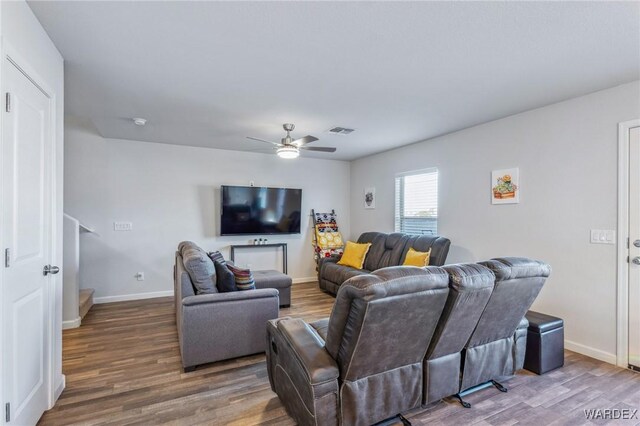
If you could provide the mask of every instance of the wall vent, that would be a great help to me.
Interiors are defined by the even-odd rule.
[[[354,132],[355,129],[346,128],[342,127],[336,127],[329,129],[329,133],[341,135],[347,135],[353,132]]]

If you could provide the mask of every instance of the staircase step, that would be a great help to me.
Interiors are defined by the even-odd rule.
[[[79,313],[81,318],[84,318],[93,305],[94,304],[93,299],[94,289],[81,289],[79,293]]]

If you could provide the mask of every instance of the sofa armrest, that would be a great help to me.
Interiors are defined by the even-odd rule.
[[[183,306],[193,306],[197,305],[223,303],[233,301],[278,297],[278,289],[256,289],[254,290],[240,291],[220,293],[191,296],[183,298],[182,303]]]
[[[338,425],[339,368],[336,362],[325,349],[323,340],[313,328],[299,319],[283,318],[267,322],[267,369],[271,387],[277,394],[290,415],[300,424],[314,424],[318,426]]]
[[[319,265],[321,266],[326,263],[336,263],[340,260],[342,256],[340,255],[335,255],[335,254],[328,257],[323,257],[319,259]]]
[[[526,317],[523,317],[517,327],[517,330],[521,330],[522,329],[527,330],[529,325],[529,322]]]
[[[179,340],[183,366],[186,367],[263,352],[265,350],[267,322],[278,317],[279,309],[278,291],[274,289],[262,289],[184,297],[182,301],[180,313]]]
[[[331,255],[333,256],[320,258],[318,264],[318,276],[320,279],[323,275],[322,273],[324,266],[330,263],[336,263],[341,259],[341,255]]]
[[[526,351],[526,347],[528,330],[529,323],[526,317],[523,317],[515,331],[513,339],[514,343],[514,372],[519,370],[523,368]]]
[[[336,362],[325,349],[324,342],[315,330],[302,320],[298,319],[287,319],[278,322],[277,327],[295,356],[303,370],[310,385],[314,385],[337,380],[339,374],[339,370]]]

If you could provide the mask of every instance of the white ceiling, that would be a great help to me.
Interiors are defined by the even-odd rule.
[[[244,139],[248,135],[275,140],[283,136],[281,123],[296,123],[295,137],[311,134],[321,139],[313,145],[338,147],[336,154],[304,153],[309,156],[348,160],[400,146],[640,78],[640,4],[636,2],[384,2],[49,2],[29,1],[31,7],[66,60],[66,114],[90,118],[104,137],[239,150],[261,150],[269,146]],[[329,135],[326,131],[334,125],[358,129],[349,136]],[[147,127],[135,127],[130,117],[148,118]]]

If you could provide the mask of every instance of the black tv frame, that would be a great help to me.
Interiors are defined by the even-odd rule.
[[[220,232],[219,236],[252,236],[275,235],[301,235],[302,231],[302,188],[278,187],[250,186],[238,185],[220,185],[220,227],[219,225]],[[259,233],[222,233],[222,222],[224,202],[223,197],[223,187],[251,188],[266,189],[275,189],[296,190],[300,191],[300,213],[301,217],[300,230],[297,232],[283,232],[271,233],[267,232]]]

